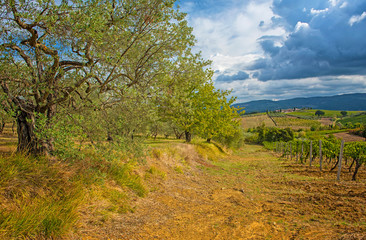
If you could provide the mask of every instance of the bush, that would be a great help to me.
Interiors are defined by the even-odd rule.
[[[237,149],[243,146],[246,139],[245,137],[244,130],[240,127],[239,126],[232,136],[219,136],[214,138],[214,140],[226,146],[227,147]]]
[[[294,139],[294,132],[292,129],[288,128],[282,129],[273,127],[269,127],[261,126],[256,128],[256,132],[258,133],[258,137],[257,142],[261,144],[265,141],[269,142],[284,141],[286,142]]]

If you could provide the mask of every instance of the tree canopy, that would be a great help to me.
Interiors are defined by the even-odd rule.
[[[29,139],[20,139],[19,149],[31,148],[35,151],[49,148],[48,144],[40,144],[32,134],[33,127],[26,123],[25,119],[33,119],[35,113],[45,114],[50,118],[54,115],[56,106],[61,104],[73,105],[77,102],[85,104],[90,97],[99,97],[103,106],[117,102],[132,87],[139,91],[153,91],[153,87],[159,82],[175,59],[194,44],[194,37],[184,18],[186,15],[174,9],[174,1],[169,0],[85,1],[63,1],[59,3],[47,0],[29,1],[6,0],[1,2],[1,33],[0,44],[1,63],[0,67],[2,94],[5,98],[3,104],[17,110],[18,132],[26,131],[21,136],[29,135]]]
[[[324,116],[325,114],[325,112],[320,110],[317,110],[315,113],[316,116],[321,117],[319,116]]]
[[[45,135],[41,138],[35,134],[41,114],[46,120],[42,122],[42,129],[52,128],[54,115],[60,112],[79,115],[72,118],[74,122],[79,122],[88,136],[93,130],[93,123],[88,128],[85,120],[100,119],[98,123],[110,139],[112,134],[133,134],[136,129],[148,129],[148,123],[159,121],[167,121],[189,134],[194,131],[209,139],[216,135],[231,131],[225,121],[232,123],[232,119],[236,116],[230,106],[234,99],[227,99],[228,92],[215,90],[210,80],[213,72],[209,69],[210,62],[202,59],[200,55],[191,52],[195,39],[185,17],[175,6],[175,0],[135,0],[113,1],[106,0],[82,1],[77,0],[65,1],[39,0],[3,0],[0,5],[0,32],[0,77],[2,110],[13,114],[17,121],[18,143],[18,150],[38,154],[53,152],[53,137]],[[219,134],[219,124],[222,128]]]

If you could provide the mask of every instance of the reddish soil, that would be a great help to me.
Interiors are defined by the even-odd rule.
[[[332,125],[334,121],[333,118],[321,118],[319,121],[322,125],[327,126]]]
[[[187,161],[182,173],[178,173],[169,167],[180,163],[172,158],[149,159],[147,164],[152,164],[167,173],[167,177],[150,179],[151,192],[146,198],[134,199],[134,212],[115,216],[105,222],[86,223],[80,233],[85,239],[213,239],[366,239],[366,175],[363,168],[360,174],[360,180],[356,182],[349,181],[351,174],[344,169],[341,182],[335,181],[336,173],[327,171],[320,172],[316,166],[310,167],[281,159],[259,146],[248,146],[237,155],[206,164],[202,164],[202,158],[199,163],[192,158]]]
[[[336,138],[341,139],[342,139],[346,142],[363,141],[365,141],[365,138],[355,135],[344,132],[340,132],[342,133],[337,133],[333,134]]]
[[[238,152],[215,161],[210,161],[199,156],[192,145],[181,144],[172,148],[175,152],[151,158],[140,168],[139,173],[145,180],[150,192],[147,197],[130,199],[130,204],[133,210],[127,213],[113,213],[82,211],[78,228],[67,239],[83,240],[94,239],[129,239],[259,239],[366,239],[366,172],[363,165],[358,176],[358,182],[351,181],[352,174],[344,167],[340,182],[336,182],[336,172],[329,172],[330,165],[320,172],[314,160],[313,166],[298,164],[288,159],[282,159],[260,146],[248,145]],[[16,149],[16,137],[9,135],[0,135],[0,152],[10,153]],[[154,166],[162,174],[148,175],[146,170]]]

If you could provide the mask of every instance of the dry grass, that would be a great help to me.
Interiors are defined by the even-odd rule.
[[[7,157],[0,157],[0,168],[2,176],[0,183],[0,195],[2,206],[0,217],[0,235],[5,239],[20,239],[55,238],[68,232],[76,222],[78,213],[77,209],[82,198],[80,185],[76,182],[70,181],[73,175],[68,167],[60,163],[49,165],[49,160],[42,158],[34,158],[21,155],[14,155]]]
[[[78,161],[49,164],[48,161],[34,161],[28,158],[3,159],[1,163],[0,194],[1,199],[0,224],[3,239],[45,238],[86,239],[337,239],[355,236],[360,239],[365,236],[366,228],[365,170],[361,170],[359,182],[349,182],[345,171],[341,177],[347,181],[335,182],[334,173],[319,172],[316,166],[310,168],[278,157],[260,146],[248,145],[234,154],[212,143],[198,142],[187,144],[177,141],[160,141],[148,145],[152,146],[142,165],[132,161],[111,158],[107,159],[97,153],[90,153]]]
[[[136,170],[139,166],[135,158],[128,153],[114,153],[114,149],[109,150],[105,147],[101,150],[85,147],[80,153],[76,148],[74,154],[75,158],[62,160],[55,158],[49,159],[31,157],[12,153],[16,150],[16,137],[7,132],[0,137],[0,239],[77,239],[78,228],[90,229],[95,230],[108,223],[113,216],[133,211],[133,204],[132,200],[146,195],[147,190],[142,178]]]
[[[147,165],[154,166],[159,172],[163,172],[166,177],[162,177],[157,173],[149,178],[155,187],[148,197],[136,200],[136,207],[134,212],[118,216],[109,224],[99,228],[99,232],[83,232],[82,237],[96,239],[106,238],[117,239],[338,239],[342,237],[354,236],[363,237],[366,229],[364,205],[366,204],[364,196],[365,182],[354,183],[350,182],[335,183],[333,179],[324,174],[320,177],[311,169],[279,159],[259,146],[249,145],[234,155],[227,155],[223,158],[211,161],[195,154],[192,145],[178,144],[174,154],[164,151],[147,160]],[[174,170],[179,165],[183,172]],[[185,157],[192,159],[183,164]],[[195,157],[201,158],[202,162]]]
[[[16,134],[13,134],[12,128],[12,124],[7,123],[2,134],[0,134],[0,155],[8,156],[15,152],[17,147],[17,138]]]
[[[268,127],[273,127],[275,126],[271,119],[266,115],[260,115],[258,116],[246,116],[241,118],[241,124],[244,129],[253,128],[257,127],[263,124]]]

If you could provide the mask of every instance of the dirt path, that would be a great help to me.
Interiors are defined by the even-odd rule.
[[[172,160],[161,159],[153,164],[167,172],[167,178],[151,179],[153,190],[147,197],[134,200],[135,211],[133,212],[116,216],[101,226],[95,226],[94,231],[89,224],[88,231],[81,231],[82,239],[242,239],[361,239],[366,236],[366,181],[354,182],[349,181],[338,183],[334,182],[334,177],[326,173],[319,173],[315,167],[310,169],[306,167],[287,163],[259,146],[247,146],[244,150],[233,157],[219,160],[215,162],[202,162],[187,161],[185,167],[180,171],[174,170]]]

